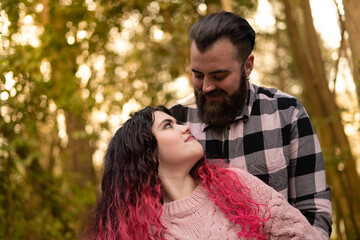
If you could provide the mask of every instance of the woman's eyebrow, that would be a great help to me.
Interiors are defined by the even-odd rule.
[[[158,128],[162,128],[160,127],[165,123],[174,123],[173,119],[165,119],[163,120],[162,120],[158,126]]]

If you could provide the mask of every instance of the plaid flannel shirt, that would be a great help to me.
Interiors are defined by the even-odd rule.
[[[201,121],[198,116],[195,102],[174,105],[171,110],[176,119],[191,126],[191,132],[204,147],[208,160],[223,159],[233,167],[238,167],[247,171],[256,176],[286,197],[295,208],[299,209],[314,227],[320,232],[324,239],[328,239],[331,232],[331,215],[330,190],[326,183],[323,155],[318,139],[305,109],[300,101],[294,97],[275,89],[260,87],[250,83],[248,100],[242,111],[231,124],[224,128],[211,127]]]

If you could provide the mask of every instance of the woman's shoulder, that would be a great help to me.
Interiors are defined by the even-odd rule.
[[[254,185],[266,186],[270,187],[262,181],[257,177],[246,171],[242,169],[234,167],[230,167],[227,169],[235,173],[242,182],[242,183],[247,182],[251,183],[251,185],[255,184]]]
[[[261,203],[266,203],[279,196],[277,195],[283,196],[271,187],[269,186],[257,177],[244,170],[237,168],[229,167],[228,169],[234,172],[237,176],[241,184],[248,188],[250,190],[252,198],[255,200],[259,201]]]

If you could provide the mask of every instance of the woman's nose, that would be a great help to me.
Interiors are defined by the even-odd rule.
[[[181,127],[181,131],[182,133],[186,133],[190,132],[190,126],[188,125],[178,125]]]

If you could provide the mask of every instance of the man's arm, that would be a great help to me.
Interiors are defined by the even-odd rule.
[[[328,239],[331,233],[331,217],[332,211],[330,199],[330,190],[326,183],[325,169],[323,156],[318,139],[306,111],[299,101],[297,107],[293,113],[291,125],[292,126],[290,148],[289,181],[289,202],[302,212],[307,219],[320,233],[324,239]]]

